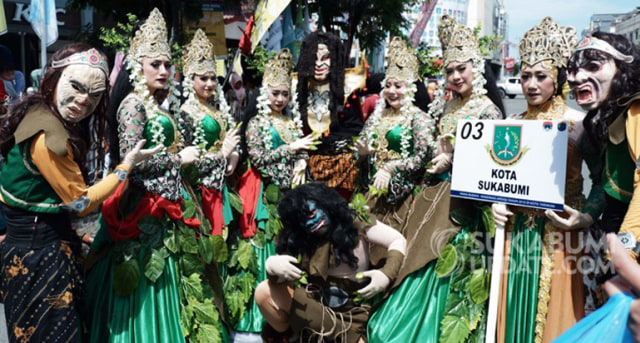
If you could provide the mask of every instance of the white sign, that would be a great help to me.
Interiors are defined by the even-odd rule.
[[[500,202],[520,206],[558,210],[563,210],[564,198],[569,122],[564,120],[545,121],[541,120],[458,120],[451,185],[451,196],[490,202]]]

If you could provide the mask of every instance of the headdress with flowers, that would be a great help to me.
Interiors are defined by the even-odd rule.
[[[162,124],[157,120],[153,120],[157,115],[160,110],[159,105],[148,89],[142,69],[142,57],[155,58],[163,55],[171,58],[171,53],[169,45],[165,20],[158,9],[154,8],[145,22],[135,33],[133,38],[130,41],[130,46],[129,53],[126,59],[126,66],[130,73],[130,80],[133,85],[135,93],[142,97],[142,101],[145,107],[147,117],[150,121],[154,144],[161,146],[165,139]],[[178,113],[179,100],[178,102],[179,91],[174,86],[173,82],[175,70],[172,66],[168,82],[166,87],[169,91],[167,99],[171,107],[172,113]]]
[[[264,70],[263,79],[259,94],[257,98],[258,106],[258,114],[263,118],[262,122],[266,127],[262,128],[263,133],[269,132],[269,128],[270,122],[268,118],[272,111],[269,105],[268,95],[269,91],[268,86],[277,86],[286,85],[290,90],[290,99],[289,106],[291,110],[293,120],[297,129],[296,138],[302,136],[302,123],[298,109],[297,96],[295,90],[291,88],[291,74],[293,66],[293,59],[289,50],[284,48],[273,58],[266,63]],[[271,150],[271,139],[265,140],[267,146],[264,148]]]

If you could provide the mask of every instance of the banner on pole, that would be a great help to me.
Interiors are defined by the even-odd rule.
[[[49,46],[56,42],[58,38],[58,32],[55,0],[31,0],[29,11],[29,18],[33,30],[39,38],[45,42],[46,46]]]
[[[251,41],[252,44],[251,49],[253,51],[259,43],[275,20],[279,19],[280,15],[289,4],[291,0],[261,0],[256,8],[255,17],[255,25],[252,30]]]

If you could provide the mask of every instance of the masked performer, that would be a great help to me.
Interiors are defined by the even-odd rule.
[[[588,112],[584,122],[586,131],[591,141],[605,147],[602,174],[606,203],[605,209],[601,219],[602,229],[606,232],[618,232],[629,238],[622,240],[630,243],[626,245],[633,257],[637,257],[636,241],[640,238],[640,217],[637,212],[632,210],[635,204],[640,201],[640,196],[635,196],[638,191],[636,185],[640,175],[636,167],[640,151],[640,142],[635,142],[640,125],[636,113],[640,112],[640,104],[637,100],[640,89],[640,56],[635,45],[623,36],[599,32],[586,37],[577,47],[569,62],[569,82],[576,94],[576,102]]]
[[[498,326],[498,340],[514,342],[549,342],[573,325],[585,315],[585,293],[582,268],[577,265],[582,259],[584,247],[581,241],[587,228],[593,223],[593,218],[598,218],[604,203],[601,186],[594,180],[589,198],[586,202],[582,192],[583,181],[581,171],[583,158],[594,174],[599,167],[599,153],[587,150],[591,145],[584,142],[583,113],[569,108],[563,99],[567,92],[566,81],[566,70],[567,62],[577,42],[575,31],[572,27],[561,27],[549,17],[526,32],[520,44],[522,89],[528,104],[527,111],[513,118],[518,119],[545,120],[564,120],[568,122],[569,134],[564,213],[558,214],[550,210],[546,211],[500,204],[493,204],[495,222],[511,232],[504,247],[511,247],[506,253]]]
[[[173,113],[178,113],[176,92],[172,84],[173,74],[165,22],[160,12],[155,8],[142,25],[135,29],[126,60],[126,68],[120,71],[113,90],[114,103],[109,112],[117,122],[118,136],[113,149],[123,155],[139,140],[145,138],[150,146],[161,147],[159,152],[143,164],[136,166],[132,172],[131,180],[103,204],[100,226],[91,249],[102,252],[105,256],[95,264],[89,275],[89,283],[92,314],[91,341],[130,342],[136,341],[167,342],[202,341],[206,336],[208,341],[218,342],[224,339],[226,333],[221,326],[211,298],[212,290],[203,278],[208,240],[205,236],[211,232],[201,232],[201,217],[196,203],[188,193],[180,171],[181,166],[193,164],[199,157],[200,149],[195,146],[183,147],[177,120],[159,105],[166,100],[170,105]]]
[[[3,117],[0,132],[4,161],[1,172],[0,202],[7,219],[7,235],[0,248],[0,260],[3,271],[0,287],[11,342],[40,341],[60,341],[79,342],[83,331],[82,303],[84,296],[84,278],[79,259],[81,255],[80,239],[71,227],[71,218],[76,215],[83,216],[92,212],[125,180],[130,169],[145,156],[154,152],[146,150],[140,152],[141,144],[135,145],[111,174],[91,187],[87,186],[88,172],[86,157],[91,145],[98,144],[97,161],[103,161],[104,149],[101,144],[106,134],[105,112],[108,101],[107,83],[108,65],[103,54],[83,43],[76,43],[64,47],[56,52],[48,63],[39,92],[18,103],[7,116]]]
[[[370,217],[371,224],[367,224],[359,219],[354,219],[354,213],[338,192],[322,184],[313,183],[298,187],[286,194],[278,206],[278,210],[283,223],[283,230],[278,237],[277,255],[270,257],[267,262],[267,273],[270,279],[260,284],[256,290],[256,299],[265,318],[270,325],[263,333],[268,340],[289,335],[300,335],[303,340],[316,339],[332,342],[364,342],[366,324],[370,308],[366,300],[385,290],[395,277],[404,257],[406,241],[398,231]],[[387,250],[386,261],[382,267],[372,266],[369,261],[369,247],[373,245],[379,245]]]
[[[485,79],[483,58],[479,50],[477,40],[471,29],[460,25],[447,15],[440,20],[439,35],[443,47],[446,84],[437,90],[428,114],[436,121],[436,154],[428,171],[430,174],[422,190],[418,193],[404,229],[404,235],[407,239],[407,256],[390,296],[373,314],[368,327],[368,338],[370,342],[406,342],[410,341],[431,342],[450,342],[451,337],[446,329],[453,320],[459,321],[461,315],[471,324],[467,335],[479,336],[484,331],[476,329],[484,325],[485,299],[472,300],[470,286],[456,281],[468,277],[474,268],[473,261],[480,262],[486,259],[482,252],[475,253],[471,248],[475,239],[483,234],[484,228],[481,222],[479,206],[466,202],[461,206],[449,198],[449,182],[453,148],[450,138],[454,136],[458,119],[502,119],[501,102],[494,81]],[[436,259],[448,240],[450,245],[444,249],[455,249],[469,257],[455,270],[443,268],[436,271]],[[455,96],[445,103],[444,99],[445,87],[451,87]],[[468,310],[453,316],[458,301]],[[440,263],[447,266],[447,260]]]
[[[302,120],[305,132],[312,132],[321,136],[321,143],[316,151],[311,154],[309,164],[312,177],[316,180],[336,189],[348,199],[356,188],[358,172],[349,147],[353,137],[359,134],[363,126],[363,119],[359,95],[370,92],[376,93],[380,91],[380,85],[383,75],[368,79],[365,59],[361,59],[361,64],[356,67],[345,70],[343,46],[340,38],[331,33],[313,32],[306,36],[302,43],[297,68],[298,73],[297,86]]]
[[[213,54],[213,45],[202,30],[198,29],[190,43],[186,48],[183,58],[183,64],[185,80],[183,86],[183,93],[186,99],[185,103],[181,106],[181,120],[185,144],[197,146],[201,149],[200,157],[195,164],[198,170],[196,183],[201,193],[202,208],[212,227],[211,233],[215,235],[221,235],[224,227],[230,223],[232,215],[228,200],[223,203],[223,198],[228,198],[225,180],[225,175],[232,174],[239,160],[239,154],[236,148],[239,142],[239,136],[220,87],[217,82],[215,60]],[[217,104],[221,109],[214,108]]]
[[[248,247],[255,262],[251,262],[257,271],[254,281],[259,282],[266,278],[264,261],[275,252],[273,237],[278,230],[279,222],[275,208],[281,193],[288,191],[291,187],[305,182],[305,171],[308,159],[306,150],[314,146],[315,142],[313,135],[303,137],[302,126],[294,94],[291,89],[291,81],[292,57],[288,49],[284,49],[266,64],[258,99],[257,110],[250,114],[245,125],[245,139],[249,162],[251,166],[242,178],[240,186],[240,196],[243,200],[243,211],[239,233],[231,233],[239,237],[231,237],[231,246],[237,246],[238,253],[244,250],[243,246]],[[262,317],[253,299],[249,299],[248,307],[242,310],[243,314],[239,322],[233,323],[236,331],[260,333],[262,327]],[[236,275],[247,271],[231,271],[230,276]],[[232,290],[225,289],[225,294],[231,294]],[[234,238],[238,238],[237,243],[233,242]]]

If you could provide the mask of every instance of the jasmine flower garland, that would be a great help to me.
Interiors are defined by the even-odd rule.
[[[147,118],[151,124],[152,142],[154,146],[163,146],[163,151],[167,148],[164,144],[166,137],[164,134],[164,129],[159,121],[155,119],[160,111],[160,106],[149,90],[142,69],[142,62],[134,60],[127,57],[126,62],[126,66],[130,73],[130,81],[133,85],[135,94],[141,95]],[[169,79],[165,88],[169,90],[167,100],[171,107],[170,109],[172,113],[179,113],[179,104],[178,97],[179,93],[173,84],[173,80],[176,69],[172,66],[170,72]]]
[[[472,93],[467,104],[468,108],[475,110],[480,109],[483,102],[482,97],[487,92],[484,86],[487,82],[484,76],[485,66],[484,60],[480,58],[472,58],[472,73],[473,77],[472,84]],[[446,82],[440,87],[438,87],[434,93],[434,100],[429,106],[428,117],[433,119],[434,123],[437,123],[443,113],[446,102],[444,98],[447,84]],[[431,147],[435,153],[437,150],[437,141],[435,136],[431,141]],[[440,74],[444,74],[444,71]]]
[[[273,112],[269,106],[270,104],[268,97],[269,91],[268,86],[262,85],[259,91],[259,94],[257,98],[258,106],[258,114],[260,118],[261,125],[260,129],[263,136],[269,134],[271,125],[270,114]],[[296,100],[297,96],[295,90],[290,96],[290,100],[288,106],[291,110],[292,116],[291,120],[294,122],[296,130],[293,134],[294,140],[302,136],[302,122],[298,108],[298,104]],[[264,140],[265,150],[272,150],[272,141],[270,138]]]

